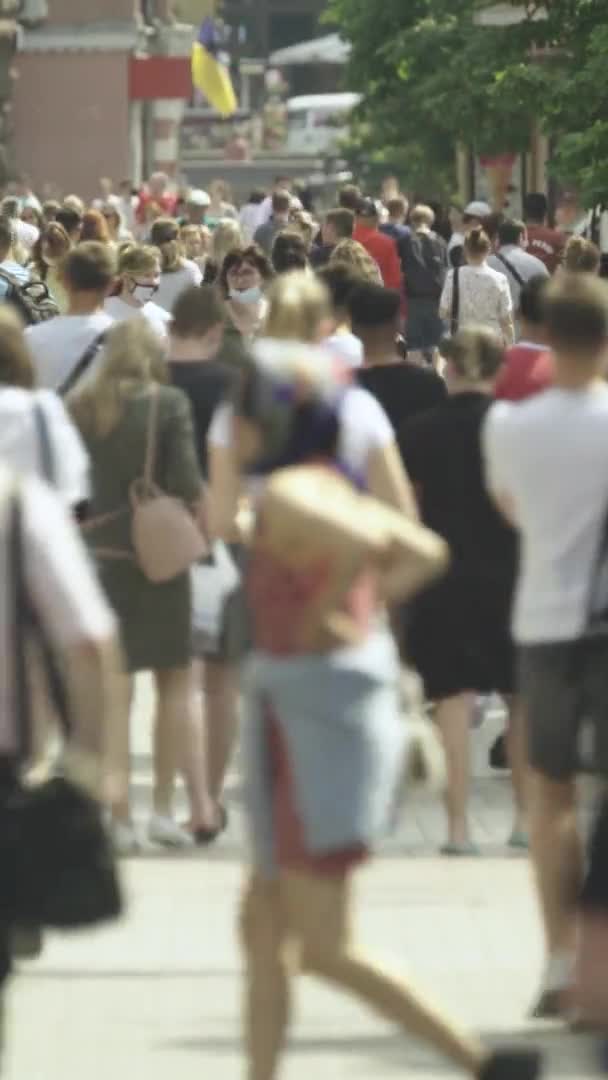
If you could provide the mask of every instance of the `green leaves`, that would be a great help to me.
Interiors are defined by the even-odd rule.
[[[527,150],[532,126],[537,124],[553,137],[556,148],[552,168],[562,181],[579,186],[587,203],[608,197],[608,63],[608,5],[595,0],[532,0],[527,5],[513,0],[513,9],[527,8],[528,17],[511,26],[486,28],[475,24],[474,17],[484,5],[480,0],[385,0],[376,6],[367,0],[330,0],[328,17],[354,45],[347,73],[348,86],[365,94],[359,111],[360,127],[355,139],[358,153],[374,159],[400,157],[415,163],[417,176],[425,175],[435,192],[454,183],[450,163],[456,141],[462,140],[484,154]],[[542,9],[546,18],[533,18]]]

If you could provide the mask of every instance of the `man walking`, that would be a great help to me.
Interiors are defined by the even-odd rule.
[[[285,190],[274,191],[272,198],[272,216],[267,222],[259,226],[254,235],[254,241],[267,255],[271,254],[275,237],[289,225],[289,213],[291,205],[291,195]]]
[[[374,200],[370,198],[362,198],[358,204],[356,215],[356,224],[353,235],[353,239],[361,243],[378,265],[381,273],[384,285],[390,289],[401,291],[402,279],[400,261],[396,243],[391,237],[383,235],[379,230],[380,212]]]
[[[506,275],[510,287],[513,303],[513,309],[515,313],[519,312],[521,291],[524,285],[533,278],[540,276],[549,277],[549,272],[544,262],[526,250],[527,241],[526,228],[523,222],[515,220],[506,220],[498,226],[498,248],[488,259],[489,266]]]

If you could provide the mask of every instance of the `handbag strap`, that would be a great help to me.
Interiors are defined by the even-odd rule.
[[[157,450],[158,430],[159,396],[159,389],[158,384],[154,384],[151,389],[147,428],[146,445],[144,464],[143,478],[145,489],[148,490],[153,486],[154,468]]]
[[[34,420],[36,428],[40,462],[41,473],[46,482],[51,486],[55,486],[56,476],[54,454],[50,436],[47,416],[40,402],[37,401],[34,406]]]
[[[496,257],[504,266],[514,279],[519,286],[524,287],[525,283],[523,278],[510,260],[499,252],[495,252]]]
[[[460,308],[460,267],[456,266],[453,271],[452,303],[451,312],[451,334],[455,335],[458,329]]]
[[[28,639],[34,639],[39,648],[49,693],[58,716],[64,738],[70,738],[72,728],[66,684],[45,631],[31,601],[27,584],[25,568],[25,541],[22,493],[19,487],[13,495],[11,512],[9,545],[13,584],[13,606],[15,678],[14,699],[17,722],[18,756],[21,761],[29,757],[33,742],[33,721],[32,698],[28,670]]]
[[[86,372],[102,347],[106,338],[106,332],[104,331],[95,338],[86,349],[70,373],[59,387],[57,392],[60,397],[64,397],[68,395],[81,378]]]

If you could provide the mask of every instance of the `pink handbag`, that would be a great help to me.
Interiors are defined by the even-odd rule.
[[[154,584],[168,581],[183,573],[206,554],[207,546],[192,514],[181,500],[162,491],[153,479],[157,445],[159,396],[156,384],[151,391],[143,477],[132,484],[130,494],[132,513],[131,537],[137,561],[144,575]]]

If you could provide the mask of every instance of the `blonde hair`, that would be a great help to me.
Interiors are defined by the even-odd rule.
[[[593,274],[598,272],[601,264],[601,254],[599,248],[591,241],[579,235],[572,235],[566,245],[563,262],[565,270],[569,273],[589,273]]]
[[[487,382],[495,377],[504,361],[504,347],[496,334],[485,326],[470,326],[460,330],[452,337],[445,340],[441,346],[441,352],[450,362],[458,375],[472,382]]]
[[[125,321],[117,325],[109,332],[104,349],[102,363],[94,379],[87,383],[82,390],[74,392],[69,398],[69,408],[82,432],[102,437],[108,436],[123,416],[126,403],[154,383],[166,383],[168,379],[165,348],[161,339],[145,318],[140,316]]]
[[[383,284],[383,279],[378,265],[363,246],[358,242],[351,239],[343,239],[334,248],[329,261],[330,265],[340,264],[349,266],[360,279],[372,282],[376,284]]]
[[[310,344],[318,342],[323,321],[331,317],[331,302],[328,290],[318,279],[304,271],[294,271],[285,274],[276,279],[268,290],[267,297],[269,306],[265,324],[264,333],[268,337],[280,340],[294,340]]]
[[[435,221],[435,214],[430,206],[423,204],[417,204],[412,210],[410,214],[410,222],[414,228],[425,226],[431,229]]]
[[[15,386],[31,390],[35,383],[35,371],[34,362],[24,332],[24,327],[14,308],[5,304],[0,307],[0,384]]]
[[[219,271],[227,254],[234,249],[238,248],[242,245],[243,241],[241,229],[239,223],[232,219],[221,219],[217,225],[212,235],[211,248],[211,257],[216,264]]]
[[[158,248],[149,245],[138,245],[131,242],[120,245],[118,259],[118,275],[135,274],[152,274],[159,270],[161,258]]]

